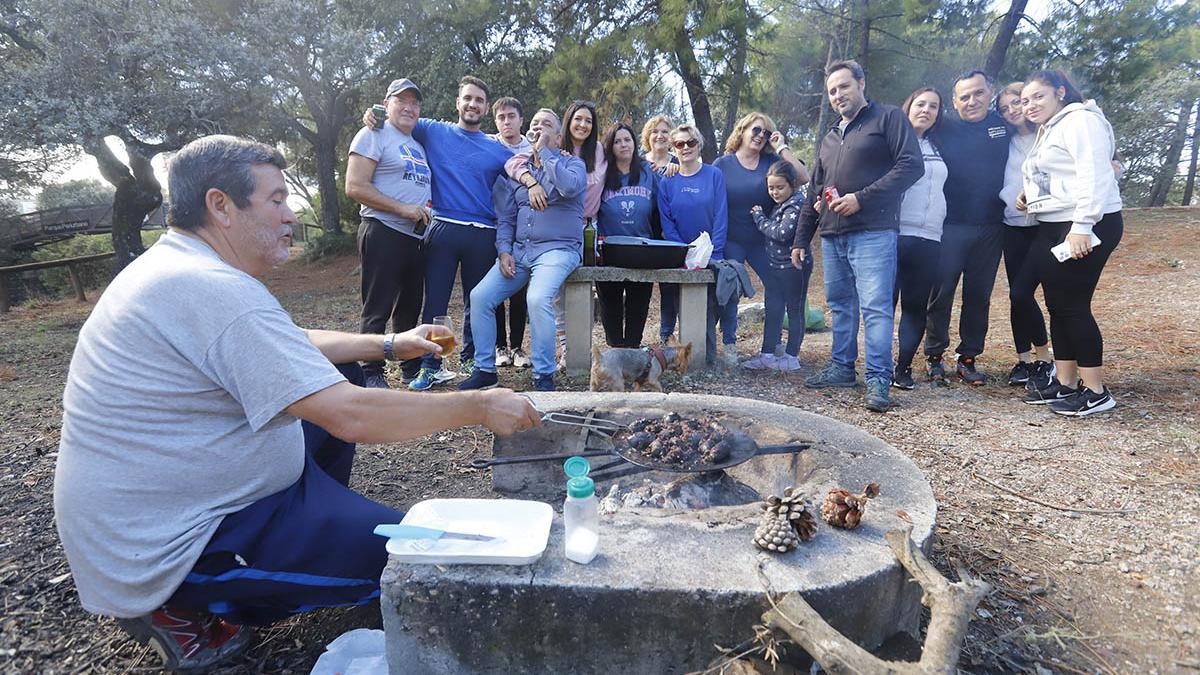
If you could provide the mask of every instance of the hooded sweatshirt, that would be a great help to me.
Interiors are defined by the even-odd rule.
[[[1095,102],[1070,103],[1043,125],[1022,169],[1028,211],[1040,222],[1071,222],[1071,234],[1090,234],[1093,227],[1104,215],[1120,211],[1122,204],[1112,163],[1115,147],[1113,129]]]
[[[1000,198],[1005,203],[1004,214],[1004,224],[1010,226],[1024,227],[1037,225],[1037,221],[1027,216],[1027,212],[1016,209],[1016,198],[1023,189],[1022,166],[1035,142],[1035,134],[1020,134],[1014,132],[1011,140],[1009,154],[1005,170],[1004,184],[999,194]]]

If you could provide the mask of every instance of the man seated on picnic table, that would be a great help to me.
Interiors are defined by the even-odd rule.
[[[444,329],[426,325],[387,336],[300,329],[259,279],[287,258],[295,216],[287,205],[283,157],[270,146],[228,136],[210,136],[186,145],[170,163],[169,232],[111,282],[80,332],[68,375],[54,493],[56,522],[84,609],[112,617],[140,642],[152,641],[169,668],[203,668],[238,653],[249,639],[241,624],[266,624],[317,607],[364,604],[379,595],[379,578],[387,558],[384,539],[371,533],[376,524],[399,522],[402,513],[348,489],[356,442],[396,442],[463,425],[483,424],[497,434],[511,434],[539,424],[530,401],[506,389],[431,396],[365,387],[359,361],[409,358],[440,349],[427,338]]]

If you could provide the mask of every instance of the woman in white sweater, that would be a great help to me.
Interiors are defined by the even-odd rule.
[[[1029,75],[1021,95],[1025,116],[1040,127],[1034,145],[1022,168],[1024,192],[1017,200],[1040,224],[1032,254],[1049,311],[1058,377],[1048,387],[1025,396],[1028,403],[1045,403],[1056,413],[1077,417],[1113,409],[1116,403],[1103,381],[1103,338],[1091,310],[1091,300],[1104,266],[1123,235],[1122,204],[1112,163],[1115,147],[1112,128],[1094,101],[1086,101],[1061,70],[1045,70]],[[1061,246],[1065,253],[1062,262],[1050,249]]]
[[[1010,323],[1018,361],[1009,373],[1009,385],[1025,386],[1032,391],[1047,387],[1055,373],[1050,354],[1045,319],[1035,297],[1036,288],[1039,283],[1029,256],[1038,232],[1038,221],[1016,207],[1016,198],[1022,191],[1021,166],[1034,144],[1037,129],[1023,114],[1021,103],[1022,82],[1013,82],[1000,91],[995,102],[996,110],[1016,131],[1011,137],[1009,153],[1000,198],[1005,202],[1003,251],[1006,274],[1010,290]]]

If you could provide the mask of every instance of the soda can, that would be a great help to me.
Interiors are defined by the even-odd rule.
[[[375,118],[375,122],[374,129],[383,129],[385,123],[387,119],[387,111],[385,106],[377,104],[372,107],[372,111]]]
[[[824,189],[824,197],[826,202],[830,203],[834,200],[840,198],[841,195],[835,186],[826,186]]]

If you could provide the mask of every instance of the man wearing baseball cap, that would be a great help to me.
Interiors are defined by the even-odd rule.
[[[392,331],[401,332],[417,326],[423,298],[425,268],[422,244],[430,218],[431,174],[424,147],[411,136],[420,117],[422,96],[418,87],[408,77],[391,81],[382,104],[388,113],[378,126],[361,128],[350,144],[345,195],[361,204],[358,242],[361,264],[361,292],[362,304],[360,332],[366,334],[385,334],[390,317]],[[362,363],[368,387],[387,388],[383,360]],[[422,361],[417,358],[404,361],[401,366],[404,377],[410,379],[417,375]]]

